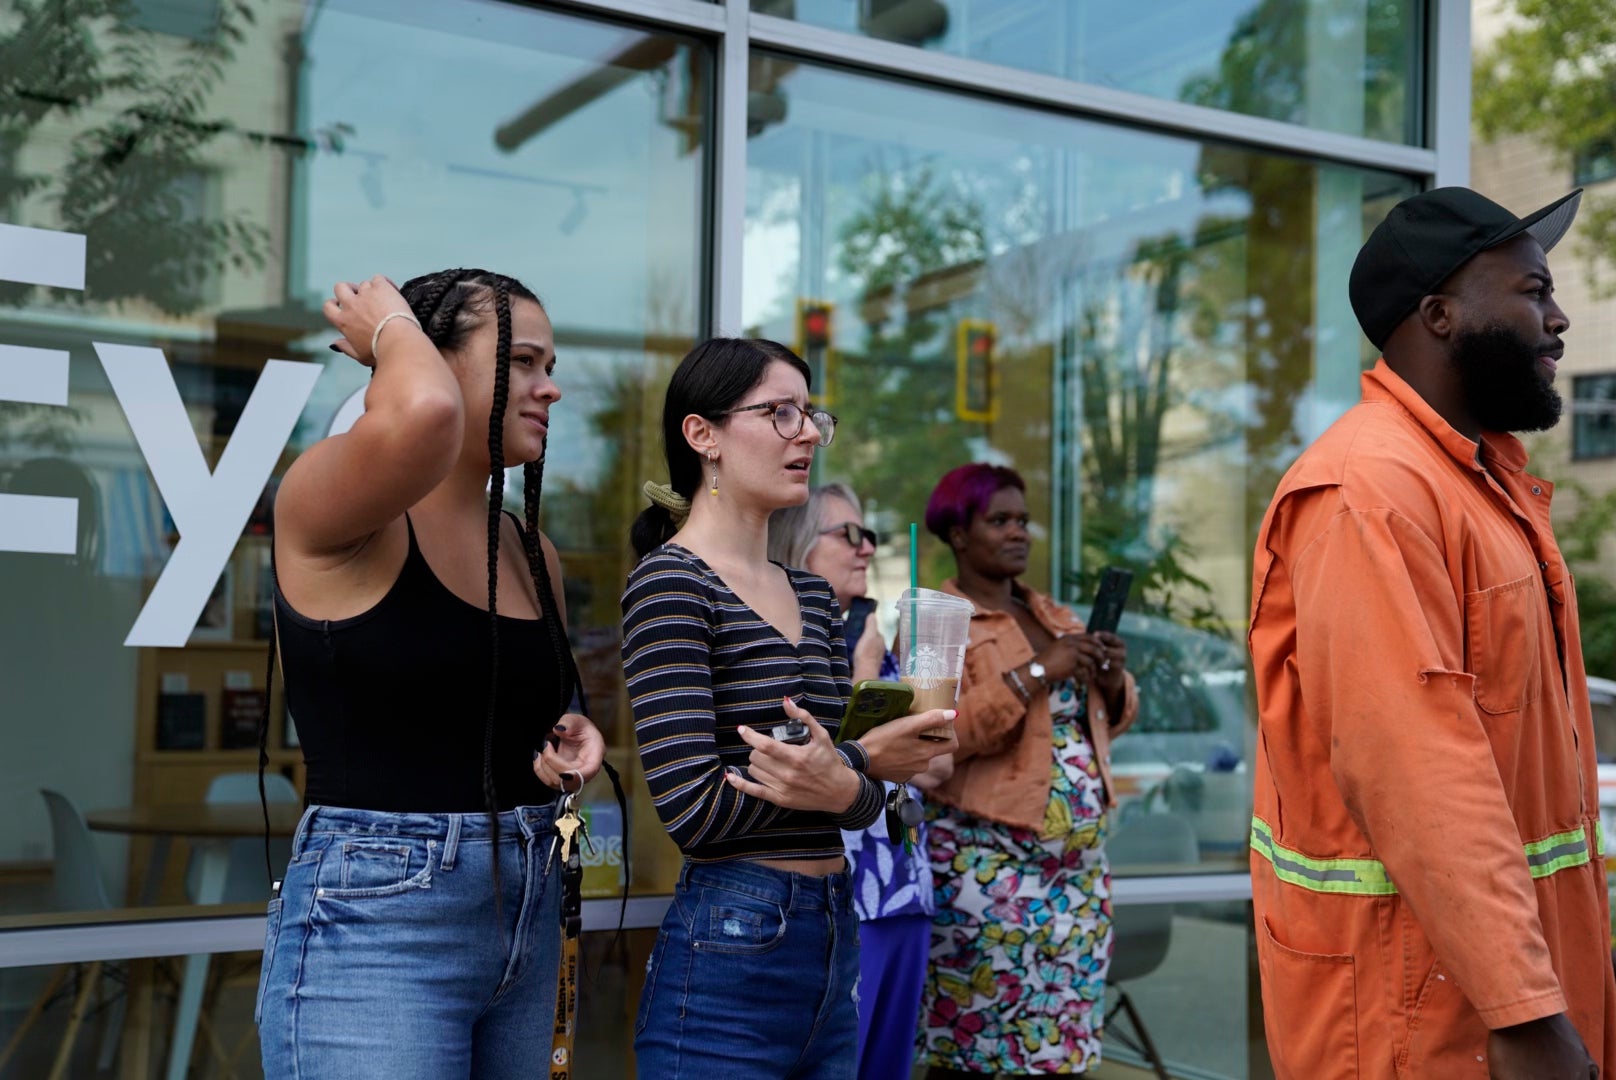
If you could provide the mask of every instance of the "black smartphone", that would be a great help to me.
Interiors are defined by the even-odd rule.
[[[913,688],[901,682],[866,680],[858,683],[855,687],[838,734],[838,741],[856,740],[875,727],[890,720],[908,715],[914,696]]]
[[[1134,572],[1123,568],[1107,567],[1102,574],[1092,609],[1084,630],[1092,633],[1099,632],[1116,633],[1130,590]]]

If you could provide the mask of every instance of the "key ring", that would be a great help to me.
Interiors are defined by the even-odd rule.
[[[582,789],[584,785],[584,781],[580,771],[574,770],[569,770],[560,774],[563,793],[575,797]],[[577,787],[569,789],[567,785],[569,777],[576,779]]]

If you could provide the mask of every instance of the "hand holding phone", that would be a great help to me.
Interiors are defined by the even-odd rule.
[[[913,688],[904,683],[873,680],[865,680],[857,684],[851,697],[838,734],[838,741],[859,740],[872,729],[891,720],[907,715],[913,700]]]

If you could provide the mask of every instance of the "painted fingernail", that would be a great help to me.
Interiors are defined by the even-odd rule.
[[[744,725],[738,725],[736,729],[738,733],[743,734],[749,732],[750,729]]]
[[[958,716],[957,710],[952,709],[944,710],[945,719],[949,721],[954,721]]]
[[[533,761],[538,762],[542,755],[542,749],[538,749],[533,752]]]
[[[337,344],[333,343],[328,345],[328,349],[329,349],[335,353],[341,353],[342,351]]]
[[[556,724],[553,730],[560,733],[565,733],[567,729],[564,725]]]

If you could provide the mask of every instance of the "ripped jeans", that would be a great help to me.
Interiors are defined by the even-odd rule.
[[[846,872],[818,878],[737,861],[715,864],[685,864],[650,957],[635,1028],[635,1052],[639,1076],[659,1080],[853,1080],[857,1072],[859,951],[857,922]]]

